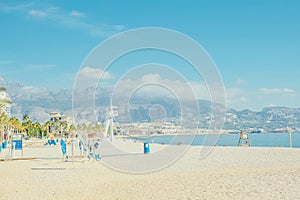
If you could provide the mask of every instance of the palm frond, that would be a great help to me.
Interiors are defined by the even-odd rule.
[[[3,91],[7,91],[5,87],[0,87],[0,92]]]

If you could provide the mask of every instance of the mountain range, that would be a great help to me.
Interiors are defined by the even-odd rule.
[[[81,122],[98,121],[102,122],[107,120],[110,102],[110,89],[106,88],[97,89],[96,94],[91,94],[92,88],[88,88],[82,91],[82,96],[79,103],[75,102],[81,107],[76,107],[72,110],[72,99],[73,91],[70,89],[63,89],[51,90],[40,87],[32,87],[15,83],[17,84],[6,84],[5,86],[13,103],[11,113],[21,120],[24,113],[29,114],[33,121],[45,122],[49,120],[50,112],[56,111],[64,114],[71,115],[78,121],[79,118]],[[130,104],[124,104],[118,105],[118,116],[115,117],[116,121],[123,122],[140,122],[160,120],[169,120],[178,121],[183,111],[187,114],[188,121],[193,121],[193,117],[198,115],[199,126],[202,128],[207,128],[213,119],[217,117],[212,112],[212,102],[204,100],[198,100],[198,113],[195,113],[195,108],[191,107],[189,102],[179,103],[177,100],[168,98],[144,98],[140,97],[131,99]],[[300,130],[300,108],[274,107],[267,107],[258,112],[247,109],[240,111],[217,104],[213,105],[222,111],[224,108],[226,112],[224,123],[224,129],[236,130],[245,129],[261,129],[270,130],[287,128],[288,127],[296,130]],[[194,121],[198,121],[195,117]]]

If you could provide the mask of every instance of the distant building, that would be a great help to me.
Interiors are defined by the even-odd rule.
[[[54,125],[50,126],[49,132],[52,133],[57,133],[61,134],[64,133],[62,132],[67,130],[63,130],[62,129],[61,125],[60,127],[61,122],[66,122],[68,125],[68,129],[73,122],[72,117],[71,117],[67,115],[62,114],[58,112],[51,112],[50,114],[50,118],[49,122]]]
[[[11,100],[6,90],[6,88],[2,87],[0,87],[0,102],[2,106],[0,107],[0,111],[5,113],[9,118],[11,114]]]

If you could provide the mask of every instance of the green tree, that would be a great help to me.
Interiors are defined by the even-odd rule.
[[[61,134],[64,134],[67,138],[69,136],[68,129],[68,123],[65,121],[60,121],[60,128]]]
[[[23,115],[23,124],[22,122],[23,131],[24,129],[27,135],[28,136],[32,136],[32,132],[31,134],[32,130],[31,131],[32,127],[32,122],[30,120],[30,116],[28,114],[24,114],[26,115]]]
[[[26,121],[30,121],[30,116],[27,114],[26,113],[23,117],[23,121],[28,122]]]
[[[33,124],[29,119],[26,123],[25,121],[25,129],[28,136],[32,137],[33,135]]]
[[[69,127],[69,130],[68,131],[70,136],[73,137],[75,130],[76,132],[76,128],[72,123]]]
[[[83,130],[87,130],[87,126],[86,123],[82,123],[84,124],[81,124],[81,129]]]
[[[38,137],[42,135],[42,127],[40,123],[38,122],[36,122],[32,124],[32,135]]]
[[[15,118],[17,117],[13,117],[8,120],[8,124],[10,127],[11,128],[14,130],[14,133],[20,133],[22,130],[22,124],[19,119]]]
[[[50,121],[46,121],[48,122],[45,122],[42,128],[43,132],[42,135],[43,138],[45,135],[48,137],[49,133],[49,130],[51,125]]]

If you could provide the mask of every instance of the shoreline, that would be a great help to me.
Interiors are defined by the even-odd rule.
[[[232,147],[238,146],[239,138],[239,134],[217,134],[211,135],[213,134],[203,135],[193,135],[188,134],[184,135],[169,135],[135,136],[127,136],[123,137],[121,136],[116,138],[127,140],[132,140],[138,142],[147,142],[155,144],[172,145],[182,145],[184,144],[194,146],[234,146]],[[291,141],[292,143],[292,148],[300,148],[300,132],[297,132],[292,135],[284,133],[264,134],[249,134],[250,138],[250,147],[285,148],[291,148]]]
[[[151,137],[168,136],[178,136],[195,135],[226,135],[228,134],[233,135],[237,135],[241,132],[229,133],[231,132],[223,132],[219,133],[211,132],[204,132],[200,133],[193,133],[195,134],[189,133],[186,134],[184,133],[165,134],[153,134],[145,136],[146,135],[118,135],[114,137],[118,137],[121,138],[136,137]],[[276,134],[280,133],[285,134],[289,134],[289,132],[269,132],[255,133],[251,133],[249,132],[250,136],[252,134],[263,134],[261,135],[268,134]],[[300,133],[299,131],[294,131],[296,132],[291,132],[294,133]]]

